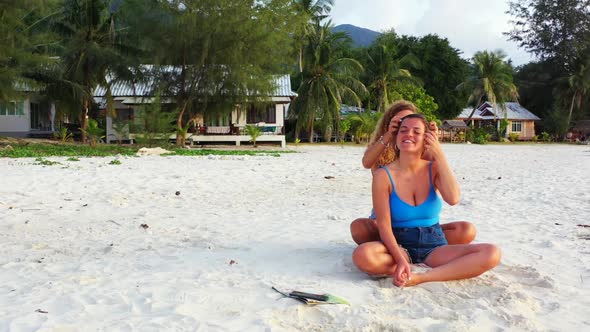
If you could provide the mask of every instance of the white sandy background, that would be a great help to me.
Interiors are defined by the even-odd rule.
[[[46,158],[62,164],[50,166],[34,165],[34,159],[0,159],[0,331],[452,331],[575,331],[590,330],[590,229],[576,225],[590,225],[590,146],[563,145],[443,145],[462,188],[462,202],[455,207],[443,206],[442,221],[471,220],[479,230],[476,242],[493,242],[503,249],[502,263],[492,271],[472,280],[427,284],[405,289],[395,288],[389,279],[374,280],[357,271],[349,258],[355,246],[349,235],[349,224],[354,218],[370,214],[370,172],[360,165],[364,147],[312,146],[291,147],[300,153],[258,157],[231,156],[179,157],[120,157],[121,165],[108,165],[113,158],[82,158],[78,163],[61,158]],[[271,285],[281,289],[334,294],[349,300],[352,306],[330,305],[308,307],[271,291]]]

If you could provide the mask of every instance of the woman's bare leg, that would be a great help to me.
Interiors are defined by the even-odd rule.
[[[359,245],[368,242],[375,241],[379,241],[380,239],[378,228],[375,220],[367,218],[358,218],[351,223],[350,228],[351,234],[354,241]]]
[[[437,248],[426,258],[425,263],[434,268],[424,273],[416,274],[412,274],[412,278],[406,283],[406,287],[426,282],[439,281],[457,280],[470,278],[478,276],[498,265],[501,258],[501,252],[499,248],[491,244],[471,244],[469,245],[448,245]]]
[[[396,263],[393,257],[389,253],[387,249],[383,243],[378,241],[371,242],[367,242],[360,245],[355,249],[352,256],[353,262],[359,270],[371,275],[392,275],[395,273]],[[409,261],[409,259],[406,253],[406,260]]]
[[[462,244],[469,244],[475,239],[476,235],[476,230],[475,226],[471,223],[466,221],[458,221],[445,224],[440,224],[449,245]]]
[[[462,244],[469,244],[475,239],[476,233],[475,227],[472,223],[465,221],[459,221],[445,224],[440,224],[449,245]],[[358,244],[374,241],[379,241],[380,239],[376,221],[368,218],[359,218],[351,222],[350,229],[353,240]]]

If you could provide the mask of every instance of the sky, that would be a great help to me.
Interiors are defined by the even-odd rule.
[[[400,35],[410,35],[418,37],[429,34],[436,34],[440,37],[447,38],[452,47],[464,52],[460,55],[468,60],[477,51],[502,49],[516,66],[535,60],[533,56],[517,46],[515,42],[507,41],[507,37],[501,33],[511,31],[510,15],[505,13],[508,9],[508,1],[500,0],[367,0],[362,1],[354,0],[336,0],[330,15],[334,25],[349,24],[381,32],[392,28]]]

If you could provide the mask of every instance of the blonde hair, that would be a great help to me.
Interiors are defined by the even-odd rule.
[[[418,111],[415,105],[409,101],[403,100],[398,100],[391,105],[384,113],[380,120],[378,122],[369,142],[369,146],[375,144],[380,137],[384,135],[387,131],[390,123],[393,117],[399,113],[406,110],[412,111],[413,113],[417,113]],[[393,146],[387,146],[381,154],[377,161],[376,166],[382,166],[390,163],[396,158],[396,154]]]

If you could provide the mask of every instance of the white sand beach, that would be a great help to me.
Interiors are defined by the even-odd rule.
[[[590,146],[562,145],[442,145],[462,188],[461,204],[443,207],[442,222],[471,220],[479,231],[475,242],[495,242],[503,251],[502,263],[490,272],[470,280],[426,284],[403,289],[393,286],[390,278],[375,280],[356,270],[350,259],[355,245],[348,233],[351,220],[370,214],[370,172],[361,166],[362,146],[289,146],[299,152],[275,157],[214,156],[196,157],[167,156],[120,157],[121,165],[109,165],[114,158],[80,158],[80,162],[59,158],[45,158],[62,164],[49,166],[34,165],[34,159],[0,159],[0,331],[557,331],[590,331],[590,228],[577,225],[590,225]],[[281,289],[333,294],[347,299],[352,305],[307,306],[271,291],[271,285]]]

